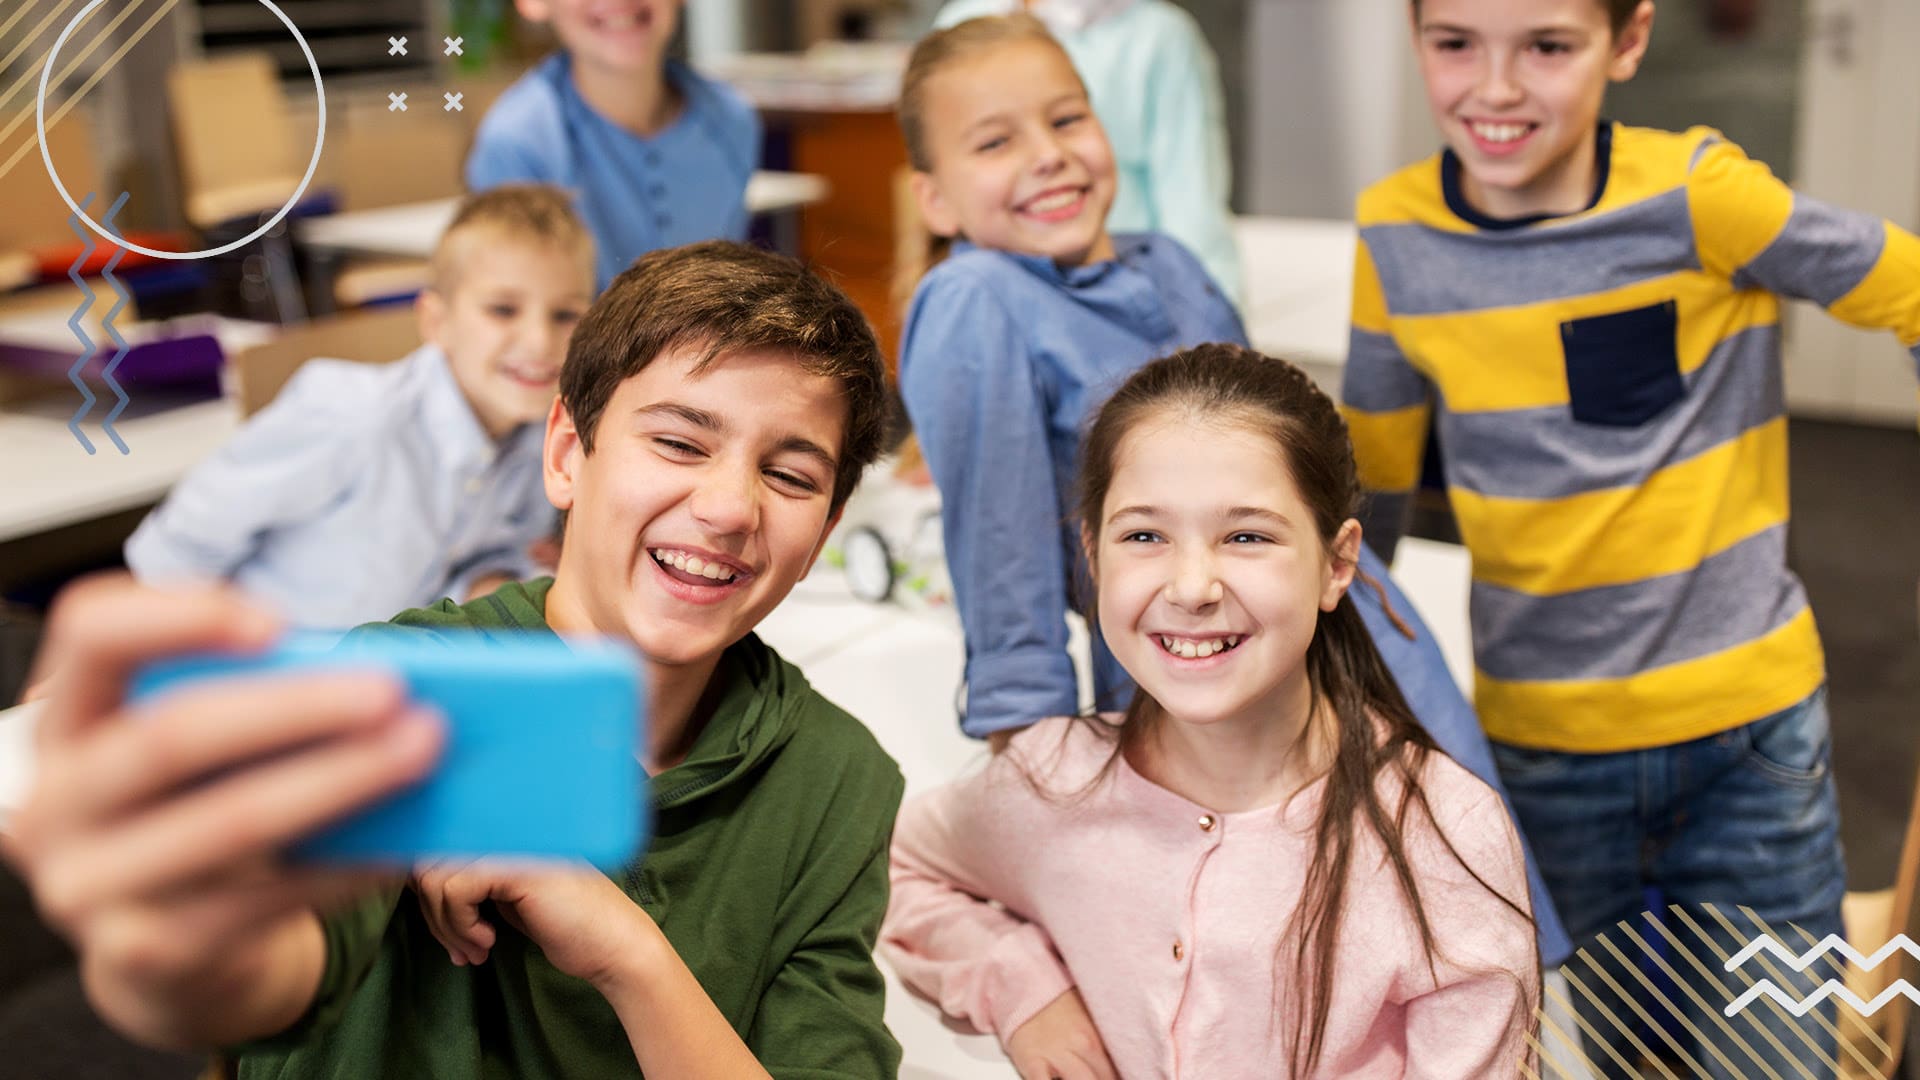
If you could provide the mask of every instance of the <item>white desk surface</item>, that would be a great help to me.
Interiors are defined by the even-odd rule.
[[[416,258],[428,257],[458,206],[458,197],[368,210],[347,212],[306,219],[296,225],[301,242],[315,248],[369,255]],[[826,199],[829,189],[825,179],[813,174],[759,170],[750,178],[745,197],[746,207],[753,214],[770,213],[803,207]]]

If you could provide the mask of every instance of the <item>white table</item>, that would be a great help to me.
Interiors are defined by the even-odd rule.
[[[368,210],[346,212],[301,220],[296,228],[299,239],[307,247],[334,253],[409,258],[427,258],[456,211],[460,200],[456,197]],[[795,209],[824,200],[829,193],[826,180],[813,174],[761,170],[751,176],[744,201],[751,214],[763,214]]]

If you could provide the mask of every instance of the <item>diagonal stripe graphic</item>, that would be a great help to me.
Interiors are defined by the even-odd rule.
[[[72,4],[75,0],[57,0],[53,9],[37,24],[24,37],[4,58],[0,58],[0,69],[7,68]],[[17,19],[30,10],[30,5],[23,5],[20,11],[13,19]],[[16,82],[15,88],[10,88],[8,96],[21,84]],[[21,83],[30,81],[33,76],[29,74]]]
[[[80,50],[71,57],[56,79],[64,82],[101,45],[109,41],[115,30],[137,10],[141,0],[130,0],[127,7],[115,14],[114,18]],[[31,70],[0,94],[0,110],[4,108],[9,101],[23,90],[33,85],[37,73]],[[25,121],[25,113],[0,131],[0,140],[9,137],[19,124]]]
[[[63,119],[107,72],[150,31],[152,27],[176,5],[180,0],[165,0],[160,8],[133,33],[131,37],[104,62],[89,78],[47,121],[46,127],[50,129]],[[36,135],[0,165],[0,177],[4,177],[17,164],[19,160],[38,146],[38,139]]]

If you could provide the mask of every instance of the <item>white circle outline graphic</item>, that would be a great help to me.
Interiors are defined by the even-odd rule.
[[[155,250],[112,235],[83,212],[64,186],[53,164],[46,136],[45,105],[52,67],[59,52],[83,20],[107,0],[91,0],[64,28],[46,58],[36,94],[36,129],[42,158],[51,181],[62,200],[79,220],[98,236],[122,248],[158,259],[185,261],[221,255],[253,242],[279,224],[303,196],[315,172],[322,153],[326,123],[326,100],[317,62],[306,40],[288,16],[270,0],[257,0],[287,27],[298,44],[312,72],[318,105],[318,122],[313,152],[304,176],[288,201],[272,218],[248,235],[220,247],[190,252],[178,252]]]

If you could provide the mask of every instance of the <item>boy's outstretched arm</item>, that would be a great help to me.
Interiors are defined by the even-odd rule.
[[[901,388],[920,443],[941,495],[945,552],[965,638],[967,701],[962,726],[968,735],[981,739],[999,730],[1026,727],[1041,718],[1078,712],[1077,681],[1067,647],[1068,565],[1062,537],[1062,504],[1055,477],[1044,393],[1030,359],[1027,336],[989,287],[942,267],[924,281],[911,309],[902,360]]]
[[[1391,334],[1383,290],[1365,238],[1359,240],[1355,260],[1350,347],[1343,374],[1341,411],[1348,425],[1360,481],[1369,499],[1361,515],[1364,542],[1389,564],[1411,517],[1413,495],[1419,483],[1432,413],[1433,389],[1426,376],[1413,367]]]
[[[1839,208],[1796,192],[1734,145],[1715,136],[1699,145],[1688,180],[1688,197],[1702,268],[1744,286],[1758,286],[1776,294],[1818,302],[1837,318],[1860,328],[1893,330],[1920,368],[1920,238],[1878,216]]]
[[[89,1000],[109,1023],[138,1041],[158,1046],[209,1048],[272,1034],[293,1024],[310,1006],[327,963],[318,910],[366,892],[377,883],[367,875],[284,868],[274,854],[301,835],[421,777],[437,757],[441,738],[437,722],[407,708],[401,688],[387,680],[361,676],[261,679],[181,692],[142,706],[127,706],[124,689],[137,667],[190,651],[263,649],[278,631],[272,619],[225,590],[154,590],[106,577],[69,588],[49,620],[43,663],[52,684],[38,732],[36,785],[12,824],[11,852],[48,923],[75,943]]]

